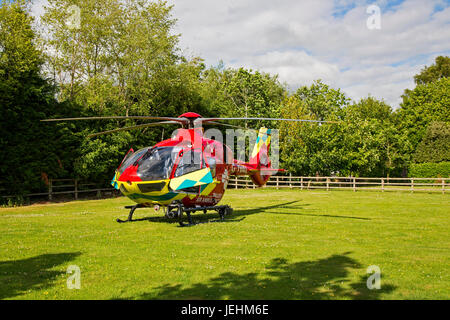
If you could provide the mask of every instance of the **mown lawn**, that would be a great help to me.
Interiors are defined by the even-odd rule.
[[[128,211],[122,207],[132,203],[125,198],[73,202],[0,209],[0,299],[450,299],[450,195],[437,193],[377,192],[273,190],[268,188],[257,190],[228,190],[222,203],[231,205],[236,212],[224,222],[206,223],[180,229],[177,222],[163,218],[151,209],[137,209],[135,218],[150,218],[137,222],[121,224],[114,222],[117,217],[126,218]],[[367,267],[375,265],[381,269],[381,290],[367,290]],[[78,265],[81,271],[81,289],[68,289],[66,283],[69,276],[66,272],[69,265]],[[217,216],[198,213],[194,216],[197,221],[215,220]]]

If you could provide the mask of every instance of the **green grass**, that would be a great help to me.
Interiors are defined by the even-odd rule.
[[[137,209],[135,218],[150,218],[138,222],[119,224],[114,221],[116,217],[126,218],[128,212],[122,207],[131,203],[125,198],[106,199],[0,209],[0,299],[446,299],[450,298],[450,246],[449,231],[450,199],[448,194],[438,194],[395,192],[373,192],[276,190],[267,188],[258,190],[228,190],[222,202],[233,207],[236,212],[223,223],[206,223],[180,229],[175,221],[167,220],[151,209]],[[69,265],[78,265],[81,270],[81,290],[69,290],[66,285],[67,277],[66,270]],[[367,268],[372,265],[381,267],[381,290],[367,290]],[[193,217],[198,221],[214,220],[217,216],[198,213]]]

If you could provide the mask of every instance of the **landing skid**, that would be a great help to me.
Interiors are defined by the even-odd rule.
[[[165,215],[169,218],[178,218],[178,221],[181,227],[190,226],[197,224],[193,220],[191,214],[197,211],[202,211],[206,214],[210,210],[216,211],[219,215],[221,221],[225,220],[225,216],[232,214],[233,210],[230,206],[226,205],[216,206],[190,207],[186,208],[180,203],[176,204],[168,205],[168,209]],[[129,215],[127,220],[116,219],[116,221],[120,223],[130,222],[139,220],[133,220],[134,211],[138,208],[147,207],[140,204],[130,206],[125,206],[126,209],[130,209]],[[183,213],[186,213],[188,224],[186,224],[182,221],[183,217]]]
[[[178,220],[181,227],[190,226],[197,224],[198,223],[193,222],[191,215],[191,213],[195,213],[197,211],[202,211],[206,214],[207,210],[214,210],[219,214],[220,220],[221,221],[223,221],[227,215],[231,215],[233,211],[233,210],[229,205],[215,206],[193,207],[186,208],[179,204],[176,207]],[[182,221],[183,215],[185,212],[188,220],[188,224],[186,224]],[[169,205],[169,212],[171,207]]]

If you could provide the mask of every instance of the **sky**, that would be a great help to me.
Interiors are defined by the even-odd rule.
[[[356,101],[369,95],[384,100],[394,108],[398,108],[404,88],[414,88],[413,76],[425,66],[431,65],[438,55],[450,55],[450,0],[384,0],[374,1],[354,0],[319,0],[315,1],[287,0],[272,1],[266,0],[167,0],[173,6],[173,18],[178,19],[174,32],[181,34],[180,46],[187,57],[201,56],[208,66],[217,66],[222,61],[225,67],[252,69],[279,75],[279,79],[293,91],[303,85],[309,85],[315,80],[320,79],[325,83],[346,93],[349,98]],[[42,3],[46,0],[36,0],[33,10],[37,16],[42,12]]]

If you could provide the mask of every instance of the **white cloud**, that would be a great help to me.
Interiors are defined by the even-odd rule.
[[[231,64],[231,66],[238,68],[241,63],[254,69],[259,70],[263,70],[266,72],[279,75],[281,80],[287,83],[291,89],[293,89],[305,84],[311,84],[314,79],[321,79],[330,81],[338,76],[339,70],[336,65],[324,62],[308,54],[304,51],[297,51],[291,50],[289,51],[272,51],[260,56],[249,56],[242,60]]]
[[[288,0],[277,1],[267,0],[168,0],[174,5],[173,16],[178,20],[175,33],[182,33],[180,45],[186,54],[202,56],[208,65],[217,65],[220,60],[224,61],[226,66],[251,68],[276,74],[292,88],[309,84],[318,78],[335,87],[341,88],[353,99],[357,100],[370,94],[397,107],[404,89],[414,87],[413,76],[426,65],[430,65],[438,54],[450,55],[450,7],[447,0],[405,0],[394,5],[389,0],[380,0],[376,2],[381,8],[381,30],[370,30],[365,26],[369,15],[365,11],[372,1],[360,0],[330,0],[310,1]],[[34,10],[39,17],[45,0],[37,0]]]
[[[182,33],[181,46],[206,59],[207,64],[216,65],[221,58],[227,66],[251,68],[277,74],[292,87],[309,84],[318,77],[336,87],[340,87],[353,99],[357,100],[370,94],[397,107],[404,89],[414,87],[413,77],[426,64],[431,64],[435,56],[450,53],[450,7],[439,0],[431,1],[407,0],[394,6],[388,1],[377,1],[381,8],[381,30],[369,30],[366,26],[368,1],[326,0],[309,2],[294,0],[287,0],[276,2],[264,0],[249,0],[245,1],[229,0],[170,0],[174,5],[174,15],[178,20],[177,31]],[[447,8],[441,11],[435,12],[436,5]],[[348,9],[340,14],[335,13]]]

